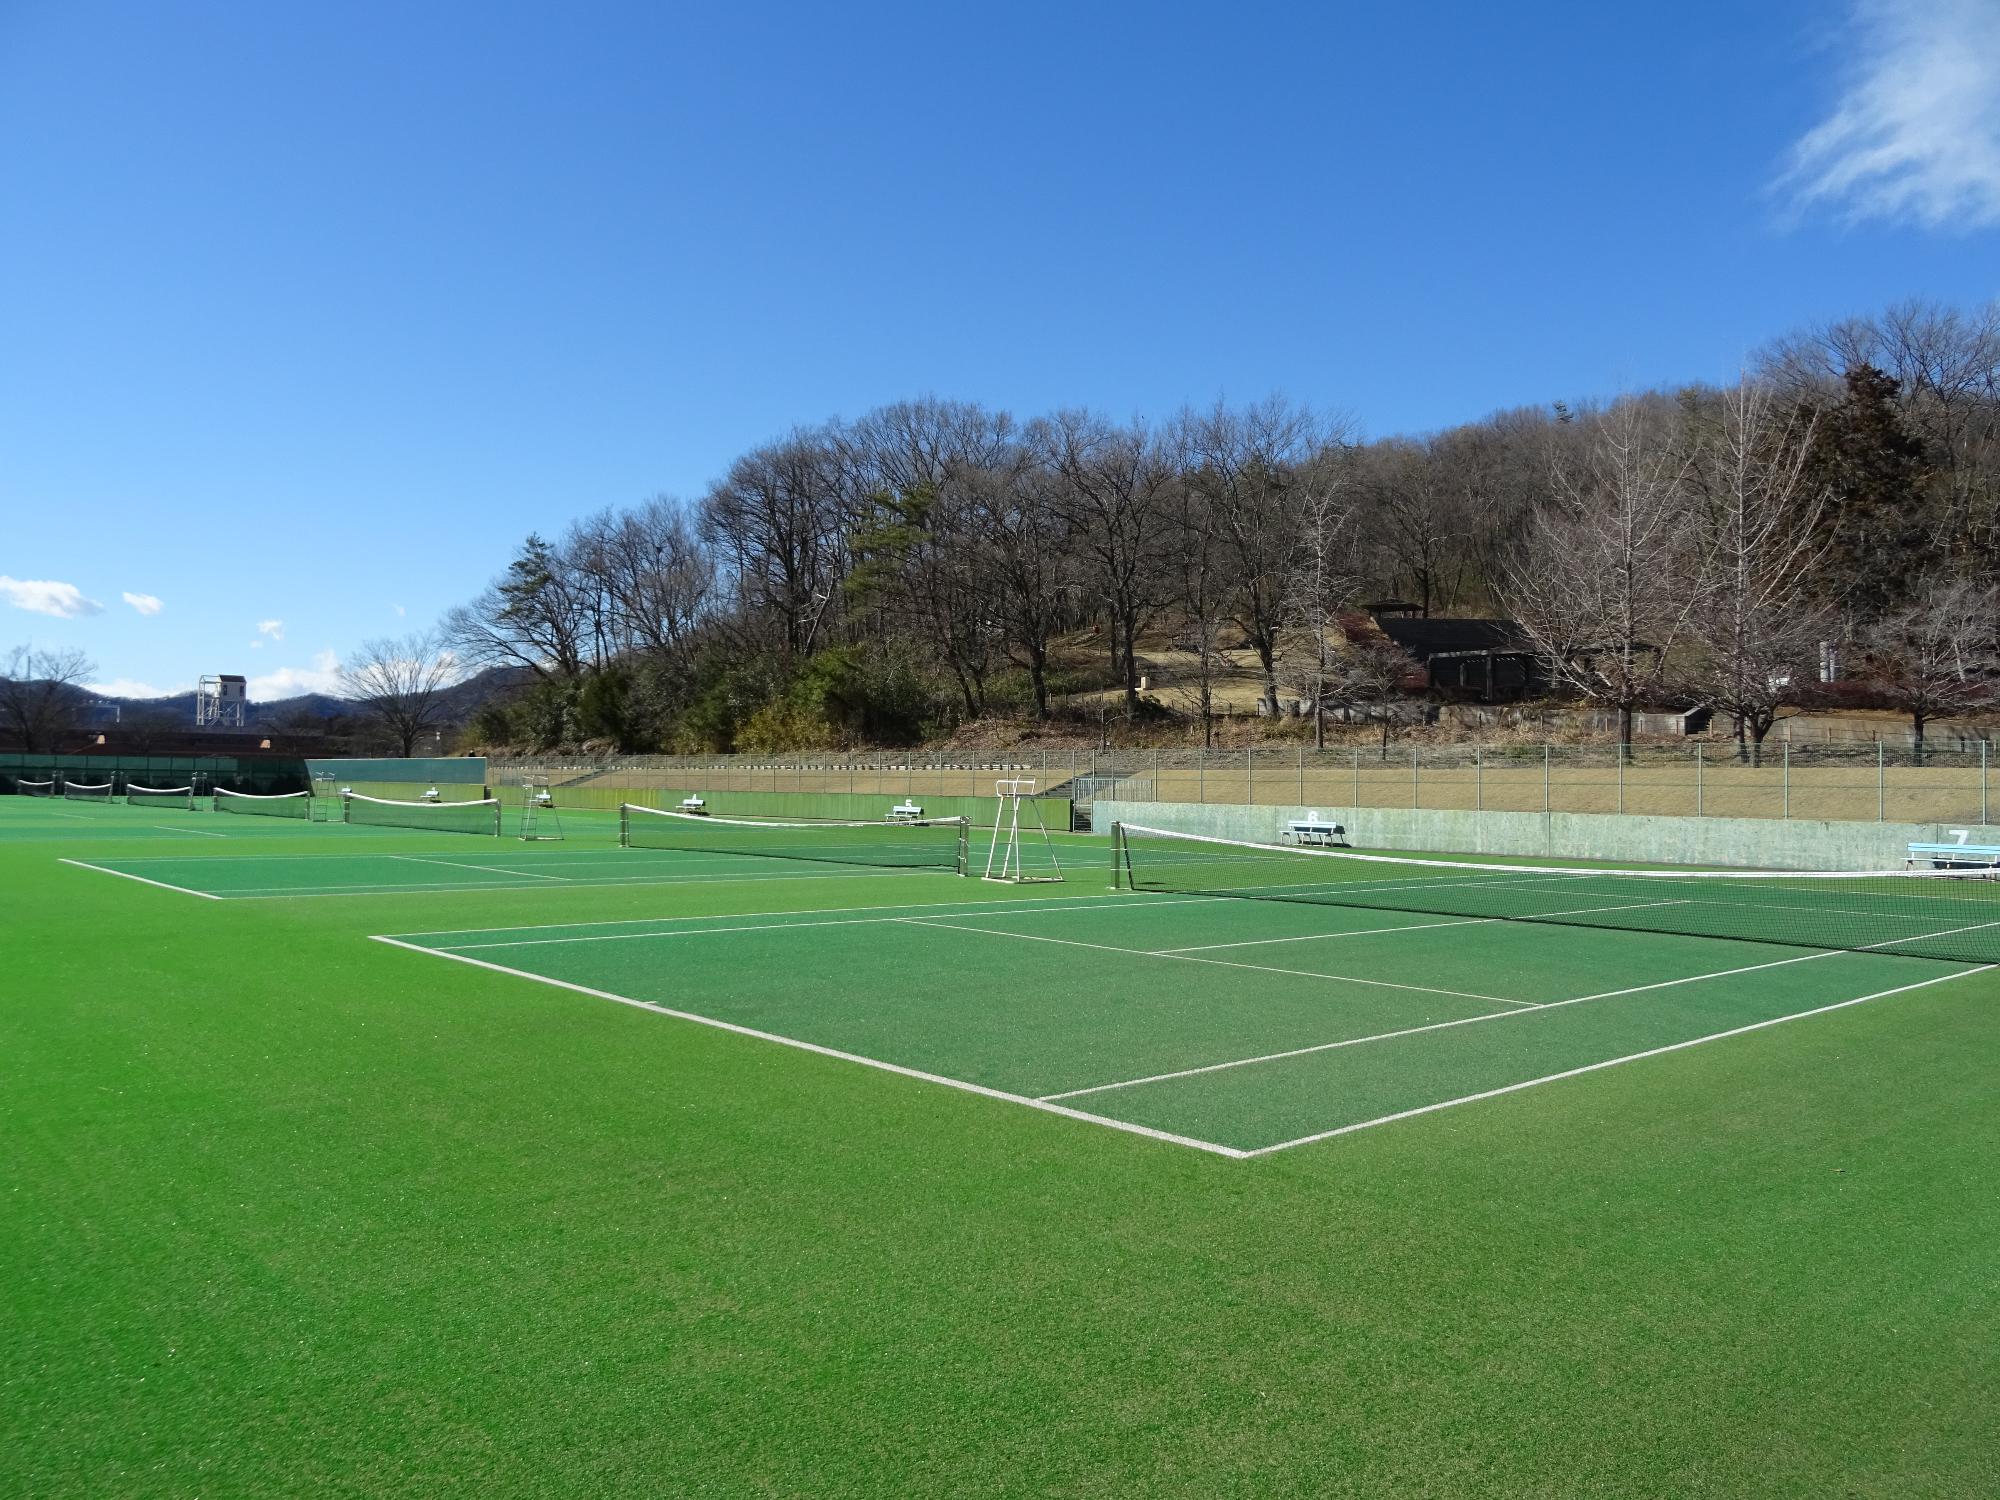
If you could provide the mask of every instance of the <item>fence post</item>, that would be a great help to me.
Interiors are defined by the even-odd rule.
[[[1704,814],[1703,783],[1703,748],[1698,742],[1695,747],[1695,799],[1696,803],[1695,816],[1700,819]]]
[[[1475,747],[1475,812],[1483,812],[1483,747]]]
[[[1782,795],[1782,814],[1784,819],[1789,820],[1791,816],[1790,755],[1791,742],[1788,725],[1787,737],[1783,745],[1783,754],[1781,775]]]
[[[1877,757],[1878,823],[1885,821],[1885,754],[1883,744],[1878,735],[1877,742]]]
[[[1246,758],[1246,805],[1255,806],[1254,776],[1254,747],[1246,746],[1245,754]]]
[[[1551,804],[1550,786],[1551,766],[1551,746],[1545,742],[1544,751],[1544,804],[1543,811],[1546,816],[1552,811]]]
[[[1412,809],[1417,811],[1421,806],[1420,787],[1420,749],[1413,745],[1411,752],[1412,774]]]
[[[1360,806],[1360,780],[1359,776],[1361,752],[1357,746],[1352,753],[1352,790],[1350,808],[1356,808]]]
[[[1980,821],[1983,827],[1988,823],[1988,782],[1987,778],[1988,760],[1988,741],[1982,737],[1980,741]]]
[[[1205,768],[1208,751],[1205,746],[1198,752],[1197,767],[1197,803],[1205,803]]]
[[[1306,754],[1305,746],[1301,745],[1299,752],[1299,805],[1304,806],[1306,798],[1306,787],[1305,776]]]
[[[1627,756],[1627,747],[1621,743],[1617,749],[1617,812],[1622,815],[1625,811],[1625,768]]]

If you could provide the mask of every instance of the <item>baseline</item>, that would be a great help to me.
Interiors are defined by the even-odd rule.
[[[1241,1159],[1251,1154],[1244,1150],[1117,1119],[954,1078],[698,1014],[444,950],[424,947],[386,935],[371,935],[371,940],[412,952],[438,957],[761,1041],[779,1045],[1071,1119],[1232,1159]]]
[[[1801,1011],[1657,1047],[1446,1100],[1436,1102],[1261,1147],[1240,1150],[1242,1158],[1256,1158],[1372,1128],[1548,1084],[1821,1015],[1997,969],[2000,965],[1988,965],[1962,970]]]
[[[62,856],[57,862],[78,868],[119,877],[158,888],[204,899],[217,900],[225,899],[211,893],[180,886],[123,871]]]

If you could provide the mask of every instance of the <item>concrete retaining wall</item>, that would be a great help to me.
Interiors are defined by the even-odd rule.
[[[1780,869],[1869,870],[1901,868],[1910,842],[1948,842],[1953,825],[1588,814],[1281,807],[1099,800],[1093,808],[1093,827],[1107,833],[1114,819],[1177,831],[1273,843],[1288,821],[1322,815],[1346,826],[1349,842],[1361,849],[1541,857],[1613,862]],[[2000,844],[2000,827],[1972,825],[1968,837],[1975,843]]]

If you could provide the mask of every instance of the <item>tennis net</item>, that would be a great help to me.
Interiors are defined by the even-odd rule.
[[[620,841],[625,848],[739,855],[905,869],[936,869],[964,875],[967,867],[968,821],[962,817],[896,822],[787,822],[717,818],[622,803],[620,810]]]
[[[194,810],[194,793],[191,785],[178,788],[152,788],[128,782],[126,789],[126,802],[128,806],[160,810]]]
[[[359,826],[394,827],[494,836],[501,833],[501,805],[497,799],[453,801],[407,801],[376,798],[348,791],[343,797],[343,816],[346,823]]]
[[[109,804],[112,800],[113,785],[110,781],[100,784],[90,784],[66,781],[63,786],[63,797],[67,800],[83,802],[95,802]]]
[[[216,788],[214,796],[214,810],[233,814],[310,820],[312,795],[305,791],[279,794],[247,794]]]
[[[15,778],[16,792],[21,795],[49,798],[55,796],[55,784],[53,780],[37,781]]]
[[[1814,949],[1867,951],[1978,964],[2000,963],[2000,883],[1992,870],[1916,870],[1856,872],[1679,871],[1530,866],[1382,855],[1248,843],[1123,823],[1114,825],[1114,884],[1138,891],[1255,899],[1460,917],[1472,921],[1513,921],[1774,943]]]

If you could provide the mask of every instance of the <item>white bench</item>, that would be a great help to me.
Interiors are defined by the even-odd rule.
[[[1962,841],[1950,843],[1929,843],[1913,842],[1908,845],[1906,868],[1928,864],[1932,869],[1958,869],[1989,870],[2000,869],[2000,846],[1971,844]]]
[[[925,815],[922,806],[906,801],[892,807],[885,820],[892,823],[913,823],[922,821]]]
[[[1345,828],[1329,820],[1320,820],[1316,815],[1303,820],[1290,820],[1280,836],[1280,841],[1287,844],[1310,847],[1345,846]]]
[[[704,799],[697,795],[690,795],[679,804],[679,811],[689,814],[700,815],[706,815],[706,804]]]

